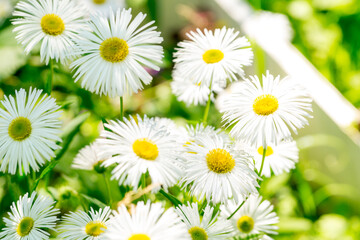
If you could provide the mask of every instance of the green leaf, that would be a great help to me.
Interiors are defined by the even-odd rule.
[[[161,190],[159,192],[165,197],[172,203],[173,203],[174,206],[182,205],[181,201],[179,200],[174,196],[165,192],[163,189],[159,189]]]
[[[100,208],[105,208],[107,205],[97,199],[94,198],[87,195],[81,193],[80,196],[82,197],[90,203],[91,203],[99,207]]]

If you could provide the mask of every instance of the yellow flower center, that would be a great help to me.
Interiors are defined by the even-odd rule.
[[[44,33],[49,34],[47,35],[55,36],[59,35],[65,30],[65,26],[63,21],[58,15],[54,14],[47,14],[41,18],[41,27]]]
[[[127,56],[129,52],[128,44],[125,40],[117,38],[118,37],[112,37],[103,41],[100,46],[100,54],[103,59],[109,62],[115,63],[123,61]]]
[[[92,221],[86,224],[85,231],[87,235],[91,236],[96,237],[105,232],[103,231],[107,228],[104,223],[96,221],[97,222]]]
[[[270,94],[265,94],[256,98],[253,104],[253,109],[256,114],[265,116],[269,115],[273,113],[277,110],[279,105],[278,102],[277,98]]]
[[[235,167],[235,161],[234,159],[229,152],[223,149],[218,148],[216,149],[210,150],[206,156],[207,165],[210,170],[216,173],[221,173],[219,174],[231,172],[230,171]]]
[[[13,119],[10,124],[8,128],[8,133],[11,138],[16,141],[20,141],[24,140],[29,137],[32,131],[31,123],[29,119],[24,117],[18,117],[14,119]]]
[[[203,59],[205,63],[210,64],[216,63],[221,61],[224,57],[224,53],[221,51],[217,49],[209,49],[211,50],[207,50],[203,55]]]
[[[134,234],[127,240],[151,240],[150,237],[145,234]]]
[[[18,225],[16,230],[19,236],[24,237],[28,235],[30,235],[29,234],[33,228],[34,224],[34,220],[32,218],[28,217],[24,217],[20,222]]]
[[[253,218],[252,218],[248,216],[242,216],[242,217],[238,219],[237,224],[238,229],[242,232],[245,233],[249,233],[253,230],[254,226],[254,222]]]
[[[157,145],[150,140],[146,138],[140,138],[142,139],[137,139],[133,144],[133,150],[135,154],[141,158],[148,160],[155,160],[157,157],[159,153]]]
[[[266,157],[271,155],[273,154],[273,150],[269,145],[266,149],[265,157],[266,155]],[[257,149],[259,150],[257,150],[260,155],[264,155],[263,154],[264,149],[263,146],[262,146]]]
[[[207,240],[208,238],[208,236],[205,230],[202,228],[196,226],[191,228],[190,228],[188,232],[190,233],[192,240]]]
[[[105,3],[107,1],[105,0],[93,0],[93,3],[100,5]]]

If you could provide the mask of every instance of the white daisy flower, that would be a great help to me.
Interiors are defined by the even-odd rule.
[[[163,48],[159,44],[164,40],[160,36],[160,32],[155,31],[156,27],[151,25],[155,22],[153,21],[139,27],[147,15],[140,13],[132,20],[131,9],[127,10],[122,10],[118,9],[115,13],[111,11],[109,19],[102,16],[93,16],[89,24],[90,30],[81,31],[79,34],[82,38],[77,41],[78,52],[83,56],[71,63],[71,68],[76,70],[75,75],[75,82],[82,78],[82,87],[92,92],[99,94],[103,94],[111,97],[122,96],[127,93],[137,92],[138,90],[143,89],[143,84],[149,84],[152,80],[152,76],[146,71],[145,67],[157,70],[161,69],[156,64],[160,64],[163,56]]]
[[[196,32],[189,32],[191,33],[186,35],[191,39],[180,42],[179,45],[178,51],[174,54],[175,69],[179,71],[184,79],[192,79],[197,82],[209,86],[211,82],[218,83],[222,85],[225,84],[227,79],[231,80],[237,80],[238,76],[236,75],[243,75],[243,66],[249,66],[252,62],[253,54],[251,50],[249,41],[244,37],[238,37],[239,32],[234,32],[234,29],[227,29],[224,27],[221,29],[217,29],[213,32],[205,29],[203,34],[198,28]]]
[[[270,202],[266,200],[262,201],[262,197],[260,196],[250,195],[243,205],[230,219],[232,226],[232,232],[235,236],[239,236],[242,238],[252,235],[262,235],[261,239],[273,239],[265,234],[278,234],[274,231],[278,229],[278,227],[274,225],[280,221],[276,214],[273,210],[273,207]],[[221,216],[225,219],[229,216],[238,208],[238,204],[230,200],[227,205],[221,206]]]
[[[186,102],[187,106],[192,104],[197,105],[206,105],[209,97],[210,89],[207,85],[199,83],[188,78],[183,78],[182,74],[178,71],[174,71],[173,76],[173,80],[171,83],[171,87],[173,94],[177,97],[178,101]],[[213,85],[212,83],[210,100],[213,101],[215,100],[214,93],[218,93],[223,90],[223,87],[220,87],[219,83],[215,82]]]
[[[138,202],[137,205],[132,214],[129,213],[124,205],[118,208],[118,212],[114,212],[114,216],[110,219],[109,228],[105,233],[106,239],[111,240],[160,240],[164,239],[169,240],[190,240],[189,236],[187,232],[186,226],[175,212],[173,208],[170,208],[165,211],[160,203],[152,203],[148,202],[145,204],[142,202]]]
[[[5,109],[0,109],[0,130],[1,134],[0,139],[1,146],[0,147],[1,171],[13,174],[19,169],[20,174],[24,173],[27,174],[30,172],[29,166],[35,171],[39,171],[39,166],[43,165],[53,157],[55,157],[54,150],[61,148],[55,143],[62,140],[57,136],[60,132],[61,123],[58,119],[60,115],[59,107],[56,103],[54,99],[45,95],[41,96],[42,90],[30,89],[28,93],[23,89],[15,92],[15,98],[12,96],[7,97],[1,102]]]
[[[301,128],[308,124],[308,120],[311,116],[308,112],[312,111],[311,100],[303,88],[290,78],[285,78],[280,81],[280,76],[275,77],[268,72],[262,76],[263,86],[257,76],[252,76],[237,86],[230,95],[224,98],[221,111],[224,113],[223,118],[227,125],[235,124],[229,133],[236,138],[243,139],[252,145],[261,145],[265,146],[269,143],[291,138],[291,134],[290,129],[297,134],[297,129]]]
[[[182,180],[183,186],[190,186],[190,192],[201,199],[204,197],[209,201],[216,203],[224,203],[230,198],[234,197],[235,201],[239,202],[241,199],[239,196],[245,197],[251,193],[256,193],[258,185],[256,180],[258,178],[255,172],[251,169],[250,164],[249,157],[241,152],[234,150],[232,145],[227,144],[220,136],[215,136],[211,138],[204,136],[198,138],[195,142],[192,142],[185,147],[186,151],[183,155],[185,170],[184,178]]]
[[[194,126],[192,125],[187,125],[186,128],[188,134],[187,135],[187,140],[186,144],[190,144],[190,142],[196,142],[197,140],[205,137],[209,138],[213,138],[216,136],[221,137],[224,142],[226,143],[230,143],[231,141],[228,134],[227,134],[220,129],[216,129],[216,128],[210,125],[204,125],[203,123],[199,123]]]
[[[85,9],[90,15],[93,14],[99,13],[105,16],[109,16],[110,12],[109,10],[111,9],[115,10],[120,9],[125,7],[125,1],[123,0],[77,0],[79,5],[85,8]]]
[[[100,151],[99,146],[100,148],[98,141],[95,141],[95,142],[81,149],[77,155],[76,155],[72,165],[72,167],[76,169],[89,170],[94,170],[99,173],[103,173],[105,170],[105,168],[101,166],[105,159],[109,158],[111,156],[104,154],[100,155]]]
[[[107,167],[115,163],[117,164],[112,173],[112,179],[117,179],[120,184],[131,185],[135,191],[138,187],[142,174],[148,172],[153,184],[160,184],[166,189],[176,184],[182,173],[181,163],[178,159],[182,145],[178,143],[178,135],[172,134],[162,125],[152,119],[145,116],[142,120],[139,115],[136,122],[131,116],[129,120],[125,118],[123,122],[119,121],[112,121],[104,126],[110,130],[104,130],[101,134],[102,139],[99,139],[100,147],[102,152],[114,156],[104,161],[103,165]],[[155,191],[159,190],[159,187],[152,190]]]
[[[295,168],[295,164],[298,162],[299,156],[299,150],[296,145],[296,141],[282,141],[277,144],[273,143],[269,143],[266,149],[265,158],[263,167],[262,171],[262,175],[270,178],[272,171],[275,175],[279,175],[285,172],[289,172],[290,170]],[[254,156],[255,166],[259,173],[261,167],[264,148],[263,146],[256,148],[243,142],[244,141],[238,141],[236,144],[236,149],[246,151],[249,155]]]
[[[9,218],[5,218],[3,219],[6,225],[6,227],[1,230],[0,235],[1,240],[12,240],[16,239],[21,240],[38,240],[49,239],[49,234],[46,230],[54,230],[56,223],[57,219],[56,215],[57,215],[61,212],[57,209],[54,209],[53,205],[55,202],[51,199],[47,197],[39,195],[40,196],[36,196],[36,192],[33,192],[29,198],[27,193],[21,197],[16,203],[14,202],[10,208],[12,212],[9,212]]]
[[[61,232],[58,237],[62,239],[71,240],[99,240],[104,239],[104,232],[108,229],[109,219],[111,212],[110,206],[103,209],[99,209],[99,211],[94,211],[91,207],[89,214],[83,211],[72,212],[68,214],[63,217],[61,225],[59,227],[59,231]]]
[[[13,29],[17,34],[16,38],[25,48],[26,55],[33,49],[36,44],[41,43],[40,54],[41,60],[48,64],[50,59],[63,62],[69,57],[73,50],[74,45],[73,40],[78,38],[78,32],[86,27],[83,17],[83,11],[76,6],[73,1],[67,0],[29,0],[20,2],[16,5],[15,12],[12,14],[16,17],[13,21],[13,24],[17,26]]]
[[[153,118],[153,121],[156,122],[156,126],[157,124],[160,128],[163,127],[169,132],[169,133],[178,135],[182,135],[182,131],[184,131],[176,125],[176,124],[172,119],[160,117],[157,117]]]
[[[222,240],[227,238],[231,236],[231,227],[230,222],[223,219],[217,219],[219,215],[219,212],[213,216],[214,209],[208,205],[205,207],[203,216],[201,218],[199,212],[198,203],[187,204],[190,206],[182,205],[175,209],[175,210],[182,220],[186,224],[188,231],[190,235],[192,240]]]

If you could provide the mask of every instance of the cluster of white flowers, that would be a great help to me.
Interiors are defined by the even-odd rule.
[[[107,239],[134,240],[180,239],[207,240],[241,238],[272,239],[267,235],[276,233],[278,218],[270,202],[262,199],[258,192],[263,176],[269,177],[290,171],[298,160],[298,149],[290,134],[308,123],[307,118],[311,117],[311,100],[304,89],[290,78],[275,77],[268,72],[260,80],[258,76],[245,77],[244,66],[251,66],[253,55],[249,41],[238,32],[224,27],[220,29],[190,32],[187,40],[180,42],[174,57],[174,67],[172,89],[179,100],[189,104],[202,105],[209,104],[231,82],[237,81],[232,90],[225,98],[220,108],[225,126],[231,127],[230,134],[204,123],[179,127],[170,119],[135,115],[104,123],[104,128],[96,142],[80,150],[73,163],[73,168],[103,173],[110,167],[112,176],[121,185],[129,186],[134,191],[151,184],[153,194],[161,192],[168,195],[168,189],[176,185],[180,186],[183,192],[192,196],[197,201],[184,203],[165,209],[160,202],[138,202],[135,208],[129,210],[122,204],[115,211],[108,207],[97,210],[71,212],[62,217],[59,227],[55,228],[59,211],[53,208],[54,202],[50,198],[27,194],[11,207],[10,217],[4,219],[6,226],[0,233],[1,239],[41,240],[50,238],[49,230],[58,231],[61,239],[78,240],[82,239],[95,240]],[[143,24],[146,15],[141,13],[133,18],[130,10],[118,8],[124,5],[118,1],[104,0],[75,2],[68,0],[23,0],[16,6],[13,20],[18,41],[25,46],[25,52],[29,53],[37,43],[41,45],[40,52],[41,59],[47,64],[51,61],[69,62],[76,81],[80,80],[82,87],[94,93],[114,97],[136,92],[152,82],[148,69],[159,70],[163,55],[162,39],[153,22]],[[40,167],[53,158],[61,140],[58,136],[61,128],[59,107],[53,98],[41,94],[41,90],[21,90],[1,102],[5,109],[0,109],[0,127],[2,134],[0,141],[0,169],[11,174],[39,171]],[[92,12],[89,17],[88,12],[98,8],[98,12]]]

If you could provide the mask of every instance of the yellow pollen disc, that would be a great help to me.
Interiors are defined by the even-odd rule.
[[[224,53],[221,51],[217,49],[209,49],[211,50],[207,50],[203,55],[203,59],[205,63],[210,64],[216,63],[221,61],[224,57]]]
[[[105,3],[107,1],[105,0],[93,0],[93,3],[100,5]]]
[[[96,237],[105,232],[103,231],[107,228],[104,223],[100,222],[96,222],[92,221],[86,224],[85,231],[87,235],[91,236]]]
[[[253,109],[256,114],[265,116],[269,115],[273,113],[277,110],[279,105],[278,102],[277,98],[270,94],[265,94],[256,98],[253,104]]]
[[[127,240],[151,240],[150,237],[149,237],[145,234],[134,234]]]
[[[63,21],[58,15],[54,14],[47,14],[41,18],[41,27],[44,33],[48,34],[49,35],[55,36],[59,35],[65,30],[65,26]]]
[[[112,37],[105,40],[101,43],[100,48],[100,54],[103,59],[109,62],[115,63],[123,61],[127,56],[129,52],[128,43],[124,40],[116,37]]]
[[[273,154],[273,150],[269,145],[266,149],[266,151],[265,156],[269,156]],[[263,154],[264,149],[263,146],[262,146],[257,149],[259,150],[257,150],[260,155],[264,155]]]
[[[16,230],[19,236],[24,237],[28,235],[30,235],[29,234],[33,228],[34,224],[34,220],[32,218],[28,217],[24,217],[20,222],[18,225]]]
[[[159,153],[157,145],[150,140],[146,138],[141,138],[143,139],[137,139],[132,145],[134,153],[141,158],[148,160],[155,160],[157,157]]]
[[[18,117],[14,119],[13,119],[10,124],[8,128],[8,133],[11,138],[16,141],[20,141],[24,140],[29,137],[32,131],[31,123],[29,119],[24,117]]]
[[[188,232],[190,233],[192,240],[208,240],[208,236],[205,230],[202,228],[196,226],[191,228],[190,228]]]
[[[242,216],[242,217],[238,219],[237,224],[238,229],[242,232],[245,233],[249,233],[253,230],[254,226],[254,222],[253,218],[252,218],[248,216]]]
[[[207,165],[210,170],[216,173],[217,173],[221,174],[230,172],[235,166],[235,161],[233,157],[232,157],[230,153],[223,149],[217,148],[217,149],[210,150],[206,156]]]

